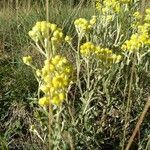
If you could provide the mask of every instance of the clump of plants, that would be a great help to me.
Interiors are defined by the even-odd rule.
[[[150,40],[149,36],[150,28],[150,9],[146,9],[144,16],[140,13],[139,9],[138,1],[123,0],[121,1],[96,1],[96,14],[90,20],[83,18],[76,19],[74,23],[77,39],[71,38],[74,36],[69,36],[64,34],[62,29],[55,24],[45,21],[37,22],[29,33],[29,35],[34,42],[36,49],[44,56],[43,67],[34,66],[34,61],[31,56],[27,56],[23,57],[23,62],[32,68],[35,76],[39,84],[37,95],[37,103],[42,110],[44,121],[40,121],[44,135],[40,135],[36,126],[32,125],[30,130],[44,143],[49,143],[49,149],[120,149],[124,149],[135,123],[133,121],[141,111],[140,107],[144,105],[143,96],[149,84],[142,79],[141,72],[148,81],[149,64]],[[67,51],[73,53],[74,62],[62,55],[62,51]],[[142,148],[146,147],[146,141],[143,141]],[[130,19],[127,17],[130,11]]]

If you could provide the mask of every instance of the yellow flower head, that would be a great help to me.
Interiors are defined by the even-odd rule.
[[[28,65],[31,65],[32,61],[32,57],[30,56],[25,56],[27,57],[23,57],[23,61],[26,65],[30,66]]]
[[[93,51],[94,53],[95,48],[94,44],[91,42],[88,42],[84,43],[84,44],[80,46],[80,51],[81,55],[86,57],[90,55],[90,53],[91,55]]]
[[[100,11],[102,7],[101,2],[100,4],[100,0],[96,0],[95,5],[96,10]]]
[[[140,20],[142,18],[142,14],[141,16],[140,11],[139,13],[138,11],[134,13],[133,16],[135,19]]]
[[[147,8],[146,10],[145,21],[148,23],[150,23],[150,8]]]
[[[53,34],[53,37],[59,40],[61,40],[63,38],[63,34],[62,31],[56,30],[55,30]]]
[[[59,55],[55,55],[57,56],[53,57],[51,61],[54,66],[58,64],[61,58],[61,56]]]
[[[145,45],[149,45],[149,36],[150,28],[150,24],[146,23],[145,23],[141,25],[138,25],[137,29],[138,29],[137,33],[131,35],[130,39],[125,41],[125,42],[122,46],[122,50],[125,50],[133,52],[140,50],[140,48],[141,48]]]
[[[44,107],[49,105],[49,98],[47,97],[44,97],[40,98],[38,102],[40,106]]]
[[[42,85],[40,86],[40,90],[45,94],[44,98],[48,96],[52,97],[51,98],[51,103],[56,105],[60,105],[65,98],[65,92],[67,89],[71,80],[71,78],[72,68],[70,64],[66,58],[59,55],[57,55],[55,56],[49,60],[45,60],[44,65],[44,66],[41,71],[42,73],[41,77],[42,81]],[[38,101],[42,104],[40,105],[44,105],[43,103],[47,101],[44,99],[40,100],[42,101]]]
[[[29,36],[36,42],[40,42],[38,41],[44,40],[50,38],[54,43],[59,42],[63,39],[63,36],[62,29],[58,28],[56,24],[54,24],[44,21],[40,21],[42,22],[37,22],[34,27],[33,27],[31,31],[29,31]]]
[[[59,97],[60,101],[63,101],[65,98],[65,94],[66,93],[63,92],[59,93]]]
[[[58,95],[56,95],[52,98],[51,103],[58,106],[60,105],[62,101],[60,99]]]
[[[72,38],[70,36],[66,36],[65,39],[66,42],[70,44],[71,44]]]
[[[83,33],[85,33],[90,30],[92,26],[91,25],[85,18],[78,18],[80,19],[76,19],[74,23],[76,30],[78,34]]]
[[[52,32],[53,32],[57,29],[57,25],[55,24],[50,24],[50,26],[49,26]]]

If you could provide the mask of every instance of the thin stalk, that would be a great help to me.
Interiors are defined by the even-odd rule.
[[[79,77],[80,69],[80,38],[79,36],[78,42],[77,55],[77,62],[76,60],[77,66],[77,81],[79,81]]]
[[[84,116],[86,113],[89,105],[92,100],[93,92],[93,91],[89,92],[88,92],[85,99],[86,100],[85,104],[82,115]]]
[[[71,122],[74,126],[75,121],[73,116],[72,111],[69,105],[68,96],[68,94],[66,94],[66,99],[68,111],[71,118]],[[68,89],[68,91],[69,91],[69,90]]]
[[[77,73],[77,83],[81,94],[82,94],[82,90],[80,80],[80,69],[81,65],[80,54],[80,45],[81,39],[79,34],[78,41],[78,45],[77,50],[76,59]]]
[[[90,72],[89,63],[89,59],[86,60],[87,70],[87,89],[89,92],[90,86]]]
[[[51,137],[52,133],[52,129],[53,115],[51,101],[51,94],[49,90],[50,97],[49,95],[49,113],[48,118],[49,126],[48,124],[49,131],[48,135],[49,141],[49,150],[53,149],[52,148],[52,141]],[[49,0],[46,0],[46,21],[49,22]],[[46,49],[49,53],[50,50],[49,41],[47,41],[47,45]],[[50,60],[50,56],[48,54],[47,59]]]
[[[62,110],[60,109],[62,108],[58,108],[56,116],[56,123],[58,128],[57,129],[57,140],[56,138],[57,142],[58,140],[61,141],[59,139],[61,135],[61,131],[60,122],[60,114]],[[56,149],[59,149],[59,141],[58,143],[56,146]]]
[[[33,45],[34,47],[38,47],[36,49],[42,54],[46,57],[46,53],[44,53],[44,52],[37,42],[36,43],[35,42],[36,46]]]
[[[129,121],[130,110],[131,108],[131,100],[132,102],[131,98],[132,86],[133,81],[133,77],[135,70],[135,64],[136,56],[135,58],[136,55],[133,56],[133,61],[131,71],[130,79],[129,84],[128,95],[127,100],[127,104],[125,114],[125,121],[123,135],[123,141],[122,150],[124,150],[125,143],[126,139],[126,131],[127,125]]]
[[[49,150],[51,150],[52,144],[51,138],[52,132],[52,127],[51,127],[53,120],[53,115],[51,101],[51,96],[52,98],[50,91],[48,92],[50,93],[49,100],[49,116],[48,114],[49,119],[48,117],[49,123]]]

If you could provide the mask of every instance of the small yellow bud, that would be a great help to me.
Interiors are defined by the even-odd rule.
[[[139,20],[140,19],[142,18],[142,14],[141,16],[140,11],[139,13],[138,11],[134,13],[133,16],[134,18]]]
[[[56,30],[57,26],[56,24],[51,24],[50,27],[51,31],[54,32]]]
[[[55,38],[60,39],[63,37],[63,33],[58,30],[54,31],[53,35]]]
[[[55,76],[57,77],[53,77],[52,82],[53,87],[56,89],[62,87],[62,85],[63,79],[59,76]]]
[[[49,105],[49,101],[48,97],[44,97],[40,98],[38,102],[40,106],[44,107]]]
[[[58,95],[57,95],[53,97],[51,102],[53,103],[51,104],[60,105],[61,102]]]
[[[48,88],[50,88],[50,92],[53,93],[55,90],[54,86],[53,88],[52,85]]]
[[[44,80],[46,83],[50,83],[51,81],[51,79],[49,75],[45,75],[47,76],[44,76]]]
[[[122,57],[121,55],[118,55],[116,61],[116,63],[119,63],[121,61]]]
[[[98,11],[100,11],[102,6],[101,5],[100,1],[98,0],[96,0],[95,7]]]
[[[52,61],[51,61],[53,65],[57,65],[59,62],[61,58],[60,55],[56,55],[53,59],[52,57]]]
[[[49,69],[52,73],[55,69],[55,66],[52,64],[49,65]]]
[[[66,36],[65,39],[66,42],[70,44],[72,40],[73,39],[69,36]]]
[[[23,61],[26,65],[30,66],[28,65],[31,65],[32,61],[32,57],[30,56],[26,56],[28,57],[23,57]]]
[[[54,37],[53,38],[52,36],[51,41],[54,43],[58,42],[58,38]]]
[[[59,93],[59,98],[62,102],[65,98],[65,94],[63,93]]]
[[[35,32],[33,31],[29,31],[28,33],[30,37],[34,37],[35,36]]]

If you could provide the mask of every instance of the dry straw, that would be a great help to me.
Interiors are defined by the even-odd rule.
[[[142,123],[146,115],[146,114],[150,107],[150,97],[149,97],[146,104],[145,105],[145,106],[141,115],[139,119],[133,132],[131,137],[130,138],[128,143],[125,149],[125,150],[129,150],[134,139],[136,135],[139,130]]]

